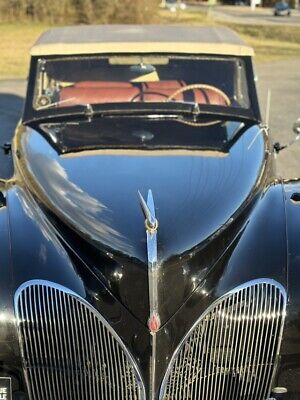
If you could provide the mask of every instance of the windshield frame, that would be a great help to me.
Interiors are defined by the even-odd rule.
[[[35,121],[40,121],[69,118],[85,114],[86,107],[85,105],[57,108],[34,109],[33,104],[35,89],[36,76],[40,57],[31,57],[31,59],[27,90],[23,116],[22,121],[25,125]],[[178,102],[159,102],[137,103],[111,103],[93,104],[92,107],[97,114],[105,113],[118,114],[123,113],[136,114],[149,114],[158,113],[163,115],[176,114],[190,114],[196,103]],[[199,106],[201,111],[200,115],[213,115],[215,110],[216,115],[226,117],[226,116],[245,120],[260,121],[261,119],[256,91],[252,61],[251,56],[244,56],[240,58],[244,61],[247,84],[249,100],[249,108],[225,107],[204,104]],[[166,55],[175,57],[179,55],[172,53],[154,53],[141,53],[142,56],[162,56]],[[46,60],[57,59],[57,56],[42,57]],[[112,54],[101,54],[101,56],[109,57],[118,55],[116,53]],[[195,55],[189,54],[186,56],[198,58],[199,54]],[[124,56],[131,56],[136,55],[131,53],[121,55]],[[83,57],[96,56],[98,55],[80,55]],[[69,57],[71,58],[78,55],[62,56],[65,58]],[[213,57],[218,57],[218,55],[210,55]],[[227,57],[222,55],[222,58]],[[229,55],[228,58],[233,57]]]

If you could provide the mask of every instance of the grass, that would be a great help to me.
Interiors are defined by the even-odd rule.
[[[271,61],[295,58],[300,58],[300,26],[279,26],[261,25],[259,26],[220,22],[214,19],[211,13],[181,11],[180,13],[171,13],[165,10],[160,10],[156,23],[164,24],[197,25],[225,25],[237,31],[247,43],[253,46],[256,52],[256,62],[267,62]],[[41,33],[49,28],[49,24],[25,23],[0,23],[0,79],[21,78],[25,78],[28,70],[29,58],[28,52],[33,43]]]
[[[45,24],[5,23],[0,23],[0,52],[1,56],[0,61],[0,79],[21,78],[25,78],[28,71],[29,59],[29,50],[33,43],[42,32],[46,30],[49,26]]]
[[[300,26],[278,26],[280,25],[272,26],[266,25],[256,26],[252,25],[232,24],[227,24],[225,25],[235,30],[249,44],[254,47],[256,54],[256,62],[267,62],[291,58],[300,58]]]
[[[245,42],[254,47],[256,55],[255,62],[269,62],[278,60],[282,60],[290,58],[300,58],[300,26],[288,25],[283,26],[277,25],[250,25],[216,21],[211,13],[182,11],[177,15],[161,9],[160,14],[159,22],[169,24],[190,25],[194,26],[201,25],[226,26],[234,30],[243,38]]]

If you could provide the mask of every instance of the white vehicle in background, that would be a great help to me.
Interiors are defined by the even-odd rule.
[[[176,12],[178,10],[185,10],[186,8],[186,4],[180,0],[162,0],[161,5],[162,8],[168,9],[172,12]]]

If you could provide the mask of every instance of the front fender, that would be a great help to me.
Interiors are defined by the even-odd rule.
[[[284,181],[285,209],[286,217],[287,253],[288,279],[288,296],[287,313],[281,351],[281,359],[277,385],[288,389],[287,399],[300,399],[300,289],[300,196],[300,180]]]
[[[122,306],[112,294],[92,272],[88,267],[64,241],[56,232],[28,191],[18,183],[6,191],[6,200],[7,204],[0,208],[0,346],[0,377],[7,376],[13,378],[12,392],[15,397],[17,391],[23,396],[28,395],[23,368],[23,363],[19,341],[18,329],[14,304],[16,291],[26,282],[35,280],[42,281],[47,281],[67,288],[89,303],[107,320],[132,354],[145,354],[148,350],[148,329],[143,325]],[[3,321],[4,316],[8,321]]]
[[[0,192],[1,197],[0,200],[0,306],[0,377],[11,377],[12,391],[15,392],[22,390],[22,380],[21,359],[14,310],[14,300],[13,275],[11,249],[11,240],[8,208],[6,202],[6,198],[2,192]]]

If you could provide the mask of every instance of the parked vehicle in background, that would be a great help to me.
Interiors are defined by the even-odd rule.
[[[183,1],[179,0],[163,0],[161,4],[162,7],[168,9],[173,12],[175,12],[178,10],[184,10],[186,9],[186,5]]]
[[[291,14],[291,10],[289,5],[286,1],[282,0],[282,1],[277,2],[274,7],[274,16],[290,16]]]

